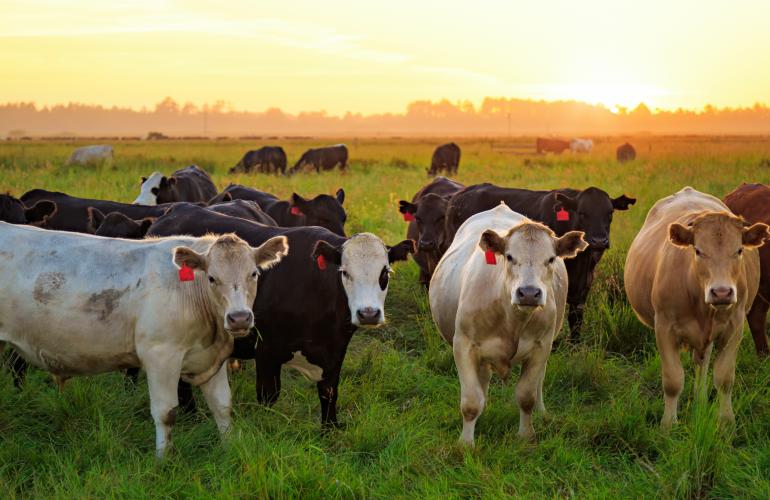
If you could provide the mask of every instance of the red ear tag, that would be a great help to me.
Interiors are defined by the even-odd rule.
[[[192,281],[194,280],[194,270],[186,265],[185,262],[179,270],[179,279],[181,282]]]
[[[303,215],[302,211],[296,206],[292,206],[290,210],[290,212],[292,215],[299,216]]]
[[[495,253],[491,250],[486,250],[485,253],[485,259],[487,264],[492,265],[496,265],[496,257]]]
[[[327,266],[325,258],[323,255],[318,255],[316,259],[318,267],[321,270],[325,270]]]
[[[409,212],[405,212],[404,214],[403,212],[403,217],[404,221],[410,222],[415,220],[414,215]]]
[[[557,210],[556,217],[557,221],[569,221],[569,213],[562,207],[558,212]]]

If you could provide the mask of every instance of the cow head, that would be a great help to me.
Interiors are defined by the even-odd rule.
[[[132,203],[142,205],[149,205],[153,206],[159,204],[157,197],[158,197],[159,192],[162,179],[166,179],[161,173],[156,171],[151,174],[150,177],[141,177],[140,195]]]
[[[593,187],[589,187],[573,197],[560,193],[555,194],[556,205],[555,210],[562,208],[566,209],[569,215],[568,228],[585,232],[585,238],[591,250],[597,250],[602,251],[608,249],[610,245],[610,223],[611,225],[614,210],[626,210],[637,201],[624,195],[613,199],[603,190]]]
[[[172,203],[180,201],[178,192],[177,191],[177,178],[173,176],[170,177],[162,176],[158,185],[156,199],[156,204]]]
[[[4,194],[0,196],[0,220],[10,223],[17,224],[26,224],[41,227],[45,227],[47,220],[56,213],[57,207],[53,201],[45,200],[40,200],[31,207],[27,207],[22,201],[9,194]]]
[[[557,259],[568,259],[574,257],[588,246],[583,237],[585,233],[578,231],[570,231],[560,237],[556,236],[551,229],[542,224],[534,222],[523,222],[508,231],[504,237],[490,228],[483,233],[478,244],[484,252],[490,251],[495,254],[504,256],[506,295],[510,296],[511,304],[520,307],[537,307],[545,305],[548,299],[547,294],[553,279],[553,265]]]
[[[145,235],[156,218],[150,217],[139,220],[134,220],[119,212],[111,212],[105,216],[101,211],[94,207],[88,207],[88,230],[93,234],[100,236],[113,238],[142,239]]]
[[[288,241],[285,236],[278,236],[268,240],[255,249],[233,234],[226,234],[216,238],[206,253],[199,253],[188,247],[176,247],[173,251],[173,262],[178,268],[187,267],[205,274],[207,282],[201,284],[204,288],[203,293],[207,295],[215,315],[222,318],[224,329],[235,337],[245,336],[254,325],[253,304],[256,297],[259,273],[279,263],[289,250]]]
[[[418,251],[431,251],[438,250],[444,244],[445,234],[445,217],[448,206],[448,199],[433,193],[430,193],[419,200],[419,203],[413,203],[403,200],[399,200],[399,211],[403,214],[411,214],[416,222],[419,236],[417,243]]]
[[[292,194],[290,202],[292,213],[296,216],[305,216],[305,221],[304,225],[323,227],[341,236],[345,237],[344,226],[346,219],[346,212],[342,206],[345,198],[345,192],[341,187],[336,193],[334,197],[324,194],[319,195],[310,200],[306,199],[295,193]]]
[[[669,240],[676,246],[687,249],[692,253],[695,272],[699,284],[703,291],[705,303],[717,307],[731,306],[737,302],[737,283],[740,273],[744,250],[761,247],[770,236],[767,225],[760,222],[747,227],[742,219],[726,212],[704,212],[686,225],[675,223],[669,224]]]
[[[340,247],[336,247],[323,240],[317,242],[311,256],[316,261],[321,255],[326,263],[338,266],[341,280],[347,297],[352,323],[357,326],[378,326],[385,322],[384,304],[387,293],[392,262],[407,260],[408,254],[415,252],[414,240],[405,240],[392,247],[387,246],[375,235],[368,233],[360,233],[351,237]]]

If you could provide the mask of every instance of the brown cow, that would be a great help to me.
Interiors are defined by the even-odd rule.
[[[616,157],[618,162],[623,163],[635,160],[636,156],[636,151],[634,147],[629,143],[627,142],[617,147],[616,152]]]
[[[677,420],[677,403],[685,381],[679,350],[688,346],[692,349],[695,368],[696,400],[706,401],[708,367],[712,349],[716,345],[717,352],[714,364],[714,381],[719,397],[719,419],[724,422],[734,422],[731,394],[735,376],[735,360],[741,339],[744,319],[759,287],[759,258],[757,250],[770,235],[767,224],[758,223],[748,227],[717,198],[687,187],[675,194],[658,201],[649,212],[642,228],[629,249],[625,267],[625,288],[630,303],[641,321],[655,330],[656,342],[660,353],[665,406],[661,427],[668,430]]]
[[[428,176],[435,176],[444,171],[449,175],[456,175],[458,171],[461,152],[457,144],[451,142],[438,146],[435,150],[432,157],[430,169],[428,171]]]
[[[552,152],[556,154],[559,154],[566,150],[570,148],[570,142],[565,140],[557,139],[542,138],[538,137],[536,140],[536,149],[538,154],[540,154],[548,152]]]

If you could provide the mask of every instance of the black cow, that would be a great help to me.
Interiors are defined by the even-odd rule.
[[[407,233],[407,238],[417,241],[417,252],[413,258],[420,268],[420,283],[428,287],[433,272],[440,258],[452,242],[446,238],[446,230],[445,217],[450,198],[466,186],[445,177],[439,176],[418,191],[413,197],[411,202],[404,200],[399,200],[399,210],[409,222]]]
[[[443,171],[450,175],[456,175],[458,171],[461,152],[457,144],[451,142],[438,146],[435,150],[432,157],[430,169],[428,171],[428,176],[435,176]]]
[[[256,150],[248,151],[238,163],[228,171],[232,174],[240,172],[249,173],[256,167],[258,172],[265,173],[278,173],[285,174],[287,165],[287,157],[285,152],[281,146],[264,146]]]
[[[145,236],[149,228],[156,219],[155,217],[149,217],[139,220],[135,220],[119,212],[112,212],[106,215],[96,208],[88,207],[88,231],[98,236],[114,238],[140,239]]]
[[[336,407],[340,371],[349,341],[357,326],[378,325],[384,323],[384,300],[387,292],[390,263],[406,259],[408,253],[414,253],[414,242],[407,240],[388,248],[375,236],[366,233],[345,238],[319,227],[277,228],[223,215],[189,204],[179,204],[172,209],[152,226],[148,234],[154,236],[219,234],[233,232],[252,245],[257,245],[276,235],[287,236],[289,244],[289,253],[279,265],[261,275],[259,291],[254,305],[255,327],[258,332],[236,342],[232,357],[256,360],[257,400],[270,405],[278,399],[281,385],[281,369],[284,364],[297,369],[316,382],[321,406],[321,419],[324,426],[337,424]],[[365,297],[377,297],[374,302]]]
[[[17,224],[26,224],[41,227],[47,227],[48,219],[54,215],[57,210],[57,206],[54,202],[46,200],[37,200],[30,206],[20,200],[9,194],[2,194],[0,197],[0,220],[10,223]]]
[[[196,165],[192,165],[172,173],[172,177],[167,177],[159,172],[154,172],[148,177],[142,177],[139,197],[135,199],[134,204],[151,205],[178,202],[206,202],[217,195],[217,189],[208,173]]]
[[[590,247],[575,258],[565,261],[569,279],[568,293],[570,338],[577,339],[582,322],[584,305],[594,277],[595,268],[605,251],[610,245],[610,226],[614,210],[626,210],[637,201],[624,195],[613,199],[604,191],[593,186],[584,190],[564,189],[545,191],[505,188],[486,183],[468,187],[456,194],[450,201],[446,219],[447,240],[451,241],[460,225],[472,215],[493,208],[503,201],[514,211],[547,225],[559,236],[571,230],[583,230]]]
[[[622,163],[632,161],[636,158],[636,151],[634,147],[629,143],[627,142],[617,147],[616,154],[617,161]]]
[[[298,173],[306,166],[313,168],[318,172],[322,170],[331,170],[339,165],[341,170],[345,170],[347,166],[348,156],[348,148],[343,144],[339,144],[334,146],[315,148],[307,150],[290,170],[290,174]]]

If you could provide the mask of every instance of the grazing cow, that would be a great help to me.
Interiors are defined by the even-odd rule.
[[[339,144],[334,146],[310,149],[306,151],[288,173],[292,174],[297,173],[308,167],[314,169],[317,173],[321,171],[331,170],[339,165],[341,170],[345,170],[347,166],[348,156],[348,148],[343,144]]]
[[[634,147],[629,143],[627,142],[617,147],[616,156],[618,162],[623,163],[635,160],[636,156],[636,151]]]
[[[407,238],[417,241],[417,253],[413,256],[420,269],[420,283],[427,287],[436,265],[452,241],[446,238],[445,217],[450,198],[466,186],[445,177],[440,176],[419,190],[414,196],[411,203],[405,200],[399,200],[399,210],[409,222],[407,233]]]
[[[28,206],[20,200],[9,194],[2,194],[0,197],[0,220],[14,224],[27,224],[40,227],[47,227],[48,219],[55,214],[57,207],[54,202],[46,200],[42,200],[35,202],[32,206]]]
[[[431,312],[441,334],[452,345],[461,387],[461,412],[463,419],[462,442],[473,446],[475,424],[484,407],[492,371],[505,380],[509,376],[512,362],[522,366],[516,390],[516,397],[520,412],[519,436],[530,439],[534,437],[531,415],[534,408],[544,412],[542,389],[546,366],[554,339],[562,327],[567,295],[567,274],[563,259],[571,258],[587,247],[581,231],[571,231],[558,238],[552,230],[513,211],[502,202],[498,207],[472,216],[461,226],[449,248],[440,261],[432,278],[429,293]]]
[[[95,145],[78,148],[72,153],[66,165],[84,165],[92,163],[96,163],[112,159],[114,155],[113,148],[112,146],[104,145]]]
[[[591,139],[587,139],[573,138],[570,142],[570,150],[574,153],[590,153],[593,148],[593,142]]]
[[[78,375],[96,374],[141,366],[147,373],[152,414],[156,428],[156,452],[161,458],[170,444],[170,431],[176,416],[177,382],[180,378],[201,388],[221,433],[230,427],[231,396],[224,363],[232,349],[234,337],[247,335],[254,323],[251,307],[256,295],[258,274],[279,262],[289,249],[285,237],[272,238],[258,248],[253,248],[233,235],[197,238],[183,237],[136,241],[96,237],[0,223],[0,244],[4,257],[0,262],[0,273],[8,279],[0,291],[0,340],[9,344],[29,362],[64,379]]]
[[[231,184],[221,193],[212,202],[223,196],[229,195],[234,200],[242,199],[256,202],[265,213],[274,219],[278,226],[284,227],[317,226],[323,227],[341,236],[345,236],[344,225],[347,217],[343,206],[345,195],[343,188],[338,189],[334,197],[322,193],[309,201],[294,192],[289,200],[280,200],[274,195],[241,185]]]
[[[149,178],[142,177],[141,193],[133,203],[144,205],[156,205],[177,202],[201,202],[206,203],[217,195],[217,189],[209,175],[202,169],[194,164],[183,169],[178,170],[169,177],[164,176],[158,172],[154,172]]]
[[[228,171],[231,174],[242,172],[249,173],[256,167],[258,172],[265,173],[278,173],[285,174],[287,165],[287,157],[285,152],[282,147],[264,146],[259,149],[248,151],[238,163]]]
[[[215,213],[190,204],[179,204],[150,228],[149,236],[233,232],[254,246],[278,235],[287,237],[291,251],[281,264],[260,277],[260,291],[254,305],[255,325],[258,332],[237,343],[232,354],[236,358],[256,360],[256,389],[258,401],[271,405],[278,399],[281,386],[281,369],[283,365],[296,369],[316,383],[321,406],[321,420],[324,425],[337,424],[336,407],[340,372],[349,341],[357,327],[382,325],[386,319],[384,307],[392,264],[405,258],[414,251],[412,240],[407,240],[389,248],[376,236],[365,232],[345,239],[321,227],[278,228],[265,226]]]
[[[736,355],[741,341],[745,316],[757,292],[760,276],[758,249],[770,235],[767,224],[757,223],[749,227],[717,198],[688,187],[659,201],[650,210],[640,231],[632,243],[627,256],[624,277],[627,296],[640,321],[655,331],[656,342],[660,355],[665,406],[661,426],[667,430],[677,421],[677,403],[685,381],[679,350],[688,347],[692,349],[695,368],[695,393],[697,401],[705,401],[708,389],[707,374],[713,346],[717,349],[714,365],[714,384],[719,394],[719,417],[722,422],[735,422],[730,393],[734,384]]]
[[[544,153],[551,152],[556,154],[560,154],[564,151],[570,148],[570,142],[564,140],[558,139],[554,139],[542,138],[538,137],[536,140],[536,150],[539,155]]]
[[[430,169],[428,171],[428,176],[435,176],[444,171],[449,175],[456,175],[458,171],[461,152],[459,146],[452,142],[438,146],[435,150],[432,157]]]
[[[767,314],[770,307],[770,245],[766,244],[759,248],[760,268],[761,272],[758,293],[748,313],[747,319],[752,335],[757,353],[761,356],[767,356],[770,352],[767,339]],[[742,217],[749,223],[763,222],[770,225],[770,188],[762,184],[747,184],[743,183],[723,199],[725,203],[733,213]]]
[[[491,184],[480,184],[466,188],[452,197],[447,213],[447,241],[452,241],[457,230],[464,221],[473,214],[490,209],[503,201],[513,210],[527,217],[545,224],[560,236],[571,230],[584,231],[590,249],[565,262],[569,278],[569,288],[567,301],[570,306],[568,316],[571,338],[577,339],[582,322],[584,306],[594,278],[595,268],[604,253],[610,246],[610,227],[614,210],[627,210],[636,200],[623,195],[614,199],[601,189],[590,187],[584,190],[564,189],[549,191],[535,191],[499,187]]]

